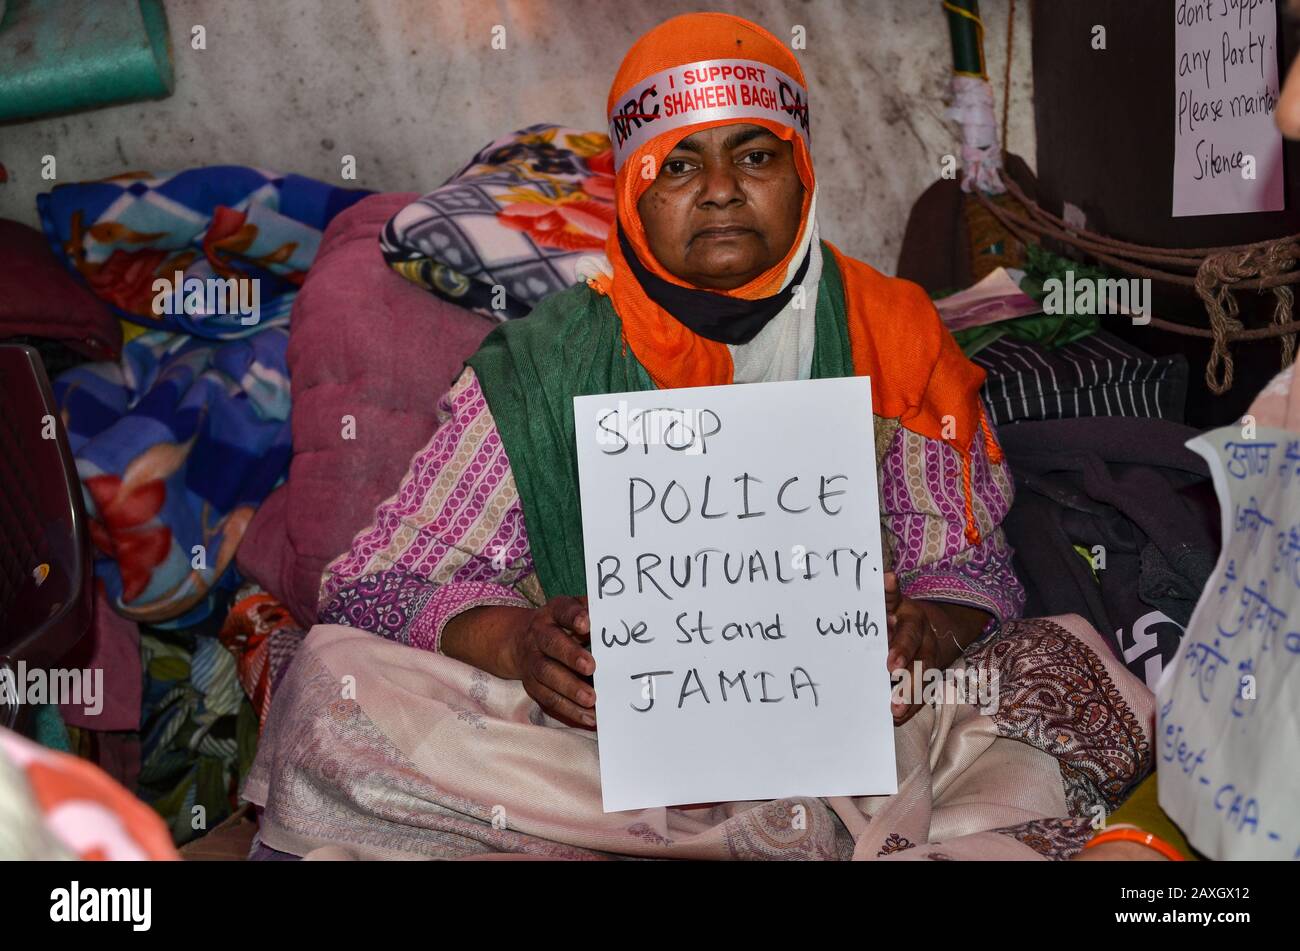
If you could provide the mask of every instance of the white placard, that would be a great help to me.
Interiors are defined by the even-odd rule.
[[[1175,0],[1175,121],[1172,213],[1174,217],[1282,210],[1285,206],[1282,139],[1273,117],[1279,96],[1277,32],[1277,14],[1274,0]]]
[[[1160,804],[1199,851],[1216,860],[1252,858],[1300,859],[1300,438],[1295,433],[1261,427],[1247,439],[1240,426],[1220,428],[1188,442],[1188,447],[1207,459],[1221,507],[1223,546],[1218,563],[1197,604],[1174,663],[1165,671],[1158,688],[1157,761]]]
[[[662,390],[575,398],[575,423],[595,681],[603,805],[607,812],[659,806],[787,797],[883,794],[897,792],[884,611],[881,536],[869,379],[856,377]]]

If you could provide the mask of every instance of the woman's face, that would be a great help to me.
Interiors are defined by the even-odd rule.
[[[655,180],[639,200],[638,207],[650,250],[663,267],[677,278],[699,287],[724,290],[740,287],[783,260],[798,236],[804,191],[795,166],[792,145],[761,126],[742,124],[707,128],[684,139],[667,155]]]

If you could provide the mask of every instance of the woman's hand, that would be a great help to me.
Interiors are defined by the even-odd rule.
[[[910,599],[901,594],[901,587],[896,572],[889,571],[884,574],[885,603],[888,623],[888,669],[892,677],[894,670],[904,669],[907,676],[902,685],[906,696],[915,697],[916,662],[921,661],[921,672],[933,668],[942,670],[952,665],[970,645],[979,639],[992,617],[987,611],[967,605]],[[909,720],[923,704],[904,702],[891,704],[896,726]]]
[[[888,625],[888,669],[891,675],[891,689],[893,684],[892,675],[895,670],[904,669],[907,675],[902,682],[906,696],[913,696],[915,674],[913,663],[919,660],[922,664],[922,671],[937,665],[939,658],[939,645],[936,631],[926,612],[917,601],[903,596],[896,572],[889,571],[884,574],[885,603]],[[919,710],[922,704],[896,701],[890,704],[896,726],[906,722]]]
[[[567,723],[595,728],[595,689],[581,677],[592,675],[595,668],[594,656],[581,645],[590,641],[590,622],[587,610],[587,597],[557,596],[526,617],[524,625],[505,641],[500,665],[503,678],[520,680],[528,694],[550,715]]]

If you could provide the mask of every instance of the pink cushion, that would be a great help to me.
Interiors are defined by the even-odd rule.
[[[395,492],[415,452],[427,442],[436,428],[435,404],[495,322],[433,296],[388,269],[379,250],[379,234],[387,221],[417,196],[395,193],[369,196],[332,220],[293,308],[287,358],[291,375],[293,456],[288,480],[262,504],[246,533],[236,558],[240,569],[282,601],[301,624],[315,623],[319,580],[325,564],[349,548],[353,535],[368,525],[378,504]],[[355,418],[355,439],[344,439],[345,415]]]

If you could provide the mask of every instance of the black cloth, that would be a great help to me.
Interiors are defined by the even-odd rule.
[[[970,359],[989,373],[982,391],[995,425],[1025,420],[1042,420],[1096,416],[1133,416],[1161,418],[1182,422],[1188,382],[1188,363],[1182,355],[1155,357],[1145,353],[1104,330],[1051,350],[1032,342],[1003,337],[976,352]]]
[[[682,287],[654,275],[640,260],[620,228],[617,234],[622,252],[633,274],[648,296],[673,317],[697,334],[715,342],[737,345],[748,343],[774,317],[786,306],[805,277],[810,264],[810,253],[806,252],[793,281],[775,295],[752,300],[731,297],[706,290]]]
[[[999,428],[998,435],[1015,480],[1016,499],[1002,526],[1014,551],[1014,565],[1027,591],[1026,616],[1077,613],[1092,623],[1129,670],[1153,688],[1161,670],[1174,658],[1182,634],[1218,555],[1218,506],[1204,460],[1183,445],[1199,432],[1183,425],[1160,419],[1101,417],[1017,423]],[[1097,570],[1077,550],[1085,549]]]

